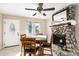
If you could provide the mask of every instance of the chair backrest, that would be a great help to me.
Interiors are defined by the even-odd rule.
[[[26,38],[26,34],[22,34],[21,36],[20,34],[20,38]]]
[[[23,38],[22,45],[23,43],[24,49],[27,48],[35,48],[36,46],[35,38]]]

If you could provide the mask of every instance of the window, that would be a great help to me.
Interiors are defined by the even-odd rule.
[[[40,23],[36,22],[35,23],[31,22],[29,22],[28,29],[29,34],[39,34],[40,32]]]
[[[32,33],[32,24],[33,23],[29,22],[28,29],[29,33]]]

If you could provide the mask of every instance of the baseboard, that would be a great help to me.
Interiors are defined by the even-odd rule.
[[[16,46],[21,46],[19,45],[12,45],[14,46],[9,46],[3,48],[15,47]]]

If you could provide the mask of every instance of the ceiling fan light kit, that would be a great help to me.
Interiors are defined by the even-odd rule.
[[[49,8],[43,9],[43,3],[39,3],[37,9],[25,8],[25,10],[37,11],[40,13],[42,12],[40,11],[50,11],[55,10],[54,6],[53,8]],[[46,16],[45,12],[44,14],[43,12],[43,16]],[[34,16],[38,13],[34,13],[33,16]]]
[[[38,13],[34,13],[33,16],[34,16]]]
[[[43,16],[46,16],[45,12],[44,14],[43,12]]]

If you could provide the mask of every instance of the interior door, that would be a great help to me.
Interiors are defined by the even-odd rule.
[[[3,22],[3,46],[6,47],[15,45],[19,45],[20,41],[20,34],[19,36],[20,28],[20,24],[19,20],[15,20],[11,19],[13,20],[8,19],[4,19]]]

